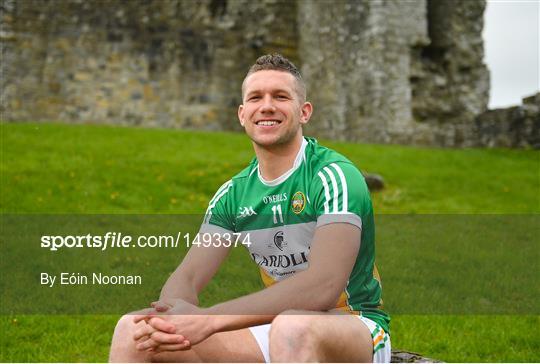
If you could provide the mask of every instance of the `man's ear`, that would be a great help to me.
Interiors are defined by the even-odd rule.
[[[238,112],[238,118],[240,123],[243,128],[244,126],[244,110],[243,105],[239,105]]]
[[[312,114],[313,110],[313,106],[310,102],[306,102],[302,105],[301,112],[301,116],[300,123],[303,124],[307,124]]]

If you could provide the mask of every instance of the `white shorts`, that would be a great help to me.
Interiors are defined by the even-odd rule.
[[[390,336],[375,322],[363,316],[357,316],[368,328],[373,339],[374,350],[373,355],[373,363],[389,363],[391,359],[391,345]],[[269,335],[271,324],[264,324],[266,325],[255,326],[249,328],[257,342],[262,352],[266,363],[270,363],[269,346]]]

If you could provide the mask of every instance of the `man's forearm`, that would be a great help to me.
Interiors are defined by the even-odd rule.
[[[326,279],[320,274],[315,274],[309,271],[304,271],[279,283],[258,292],[229,301],[204,309],[205,314],[213,316],[212,321],[216,332],[233,330],[271,322],[275,316],[287,310],[294,309],[300,310],[323,311],[333,308],[343,287],[336,287],[336,283],[330,279]]]
[[[160,296],[160,300],[164,301],[173,305],[176,299],[181,299],[194,305],[198,306],[199,302],[198,297],[198,293],[194,285],[190,279],[182,274],[180,271],[175,271],[169,278],[163,287]]]
[[[181,299],[194,305],[198,306],[198,294],[205,286],[215,274],[221,263],[229,251],[228,247],[202,247],[193,246],[188,252],[180,265],[171,275],[163,287],[161,292],[160,299],[169,300],[173,302],[176,299]]]

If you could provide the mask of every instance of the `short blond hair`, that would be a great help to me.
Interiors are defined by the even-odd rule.
[[[306,98],[306,85],[297,67],[289,60],[280,54],[275,53],[260,56],[250,68],[247,73],[242,84],[242,94],[244,94],[244,88],[245,80],[253,73],[264,70],[275,70],[289,73],[294,76],[296,83],[296,90],[301,102],[305,102]]]

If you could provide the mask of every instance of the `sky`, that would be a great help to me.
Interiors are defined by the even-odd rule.
[[[539,76],[540,72],[539,35],[540,0],[488,0],[486,9],[483,35],[484,39],[485,61],[491,73],[491,84],[489,108],[505,107],[520,104],[522,97],[532,95],[540,90],[540,83]]]

